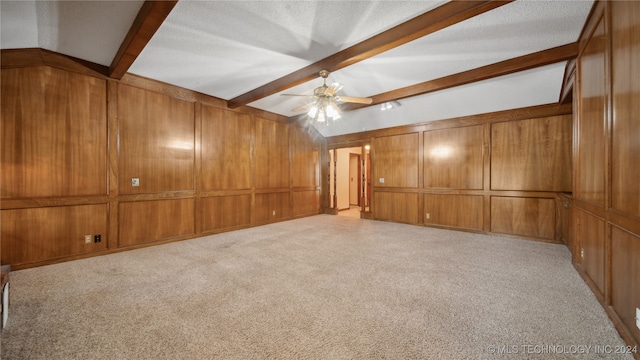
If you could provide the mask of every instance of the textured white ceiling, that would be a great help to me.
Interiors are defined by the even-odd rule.
[[[129,72],[228,100],[297,70],[437,7],[447,1],[316,1],[199,1],[181,0],[130,68]],[[369,96],[576,41],[592,5],[592,0],[519,0],[330,74],[330,81],[338,81],[345,85],[342,95]],[[142,1],[2,1],[1,5],[1,49],[39,47],[109,66],[142,5]],[[348,112],[334,126],[317,128],[323,135],[328,136],[468,115],[557,102],[560,92],[565,62],[403,100],[402,108],[381,113],[376,106]],[[286,97],[276,94],[248,105],[287,116],[297,115],[291,110],[305,103],[303,97]],[[285,91],[285,93],[310,94],[323,81],[317,79]]]

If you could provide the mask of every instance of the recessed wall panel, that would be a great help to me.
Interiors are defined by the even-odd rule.
[[[106,81],[92,77],[44,66],[13,69],[2,69],[1,94],[1,152],[2,169],[0,176],[2,198],[28,198],[101,195],[107,194],[107,114]]]
[[[533,198],[491,196],[491,232],[510,234],[532,237],[553,240],[555,236],[556,221],[555,218],[555,199]]]
[[[570,192],[572,188],[572,119],[571,115],[557,116],[498,123],[491,124],[491,190],[499,190],[546,191]]]
[[[419,219],[418,212],[418,193],[405,193],[376,191],[374,194],[374,202],[375,206],[373,211],[375,220],[386,220],[413,224],[418,223]]]
[[[170,191],[194,190],[195,142],[194,103],[170,97],[166,95],[125,85],[120,85],[118,95],[119,147],[119,194],[156,193]],[[139,178],[139,186],[132,186],[132,178]]]
[[[433,194],[424,194],[424,201],[425,224],[449,226],[467,229],[483,230],[483,196],[471,195]]]
[[[184,236],[194,235],[195,231],[194,220],[194,198],[188,198],[186,199],[176,199],[129,202],[121,202],[119,208],[119,246],[121,247]]]
[[[289,151],[289,138],[288,133],[289,127],[284,124],[256,117],[255,134],[255,188],[262,189],[285,188],[290,186]]]
[[[107,204],[64,206],[5,210],[1,210],[1,246],[2,264],[20,265],[89,253],[106,249],[108,241],[107,210]],[[94,235],[101,235],[101,241],[97,244],[94,239]],[[89,242],[85,243],[85,236],[89,236]]]
[[[241,226],[250,225],[251,221],[251,194],[241,195],[218,196],[206,197],[201,199],[202,225],[202,231],[205,232],[221,229]]]
[[[202,190],[228,190],[251,189],[251,166],[252,124],[250,115],[202,104],[201,162],[202,161],[200,182]]]
[[[373,142],[374,162],[374,169],[375,175],[372,184],[379,187],[395,187],[418,188],[419,138],[418,132],[409,134],[395,135],[375,138]]]
[[[483,126],[464,127],[424,132],[424,188],[432,188],[475,189],[482,189],[483,185]]]

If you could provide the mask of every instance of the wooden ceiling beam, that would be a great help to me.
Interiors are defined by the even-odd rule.
[[[343,111],[347,111],[380,104],[389,101],[398,100],[454,87],[530,69],[576,58],[578,54],[579,47],[577,42],[568,44],[533,53],[473,69],[413,85],[383,93],[371,96],[373,100],[370,105],[352,104],[346,104],[340,107]]]
[[[228,108],[235,108],[277,93],[317,78],[320,70],[335,71],[427,35],[514,1],[488,0],[490,1],[452,1],[399,25],[323,59],[285,76],[236,97],[228,101]]]
[[[109,76],[116,79],[121,79],[126,73],[135,60],[143,50],[152,37],[167,17],[178,1],[162,0],[158,1],[152,0],[146,0],[142,6],[128,33],[122,43],[109,68]]]

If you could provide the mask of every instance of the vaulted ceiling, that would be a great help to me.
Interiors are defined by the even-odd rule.
[[[297,121],[307,121],[304,112],[292,111],[309,101],[304,97],[281,96],[283,93],[309,95],[323,83],[317,72],[324,69],[331,71],[328,81],[344,84],[343,95],[373,98],[370,106],[347,104],[342,105],[342,118],[328,126],[310,123],[325,136],[331,136],[503,110],[561,102],[566,93],[565,76],[568,62],[577,56],[577,40],[593,3],[589,0],[449,1],[267,1],[33,1],[11,1],[1,0],[1,49],[40,48],[98,64],[109,77],[120,78],[127,72],[193,90],[225,100],[231,108],[245,105],[282,115]],[[402,106],[381,112],[380,104],[396,99]]]

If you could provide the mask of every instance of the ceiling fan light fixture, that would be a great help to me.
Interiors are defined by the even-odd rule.
[[[339,110],[336,105],[335,103],[331,102],[330,101],[326,108],[326,112],[328,117],[332,118],[332,120],[336,120],[336,119],[340,118]]]
[[[315,103],[309,110],[307,114],[310,118],[315,118],[318,113],[318,107]]]

